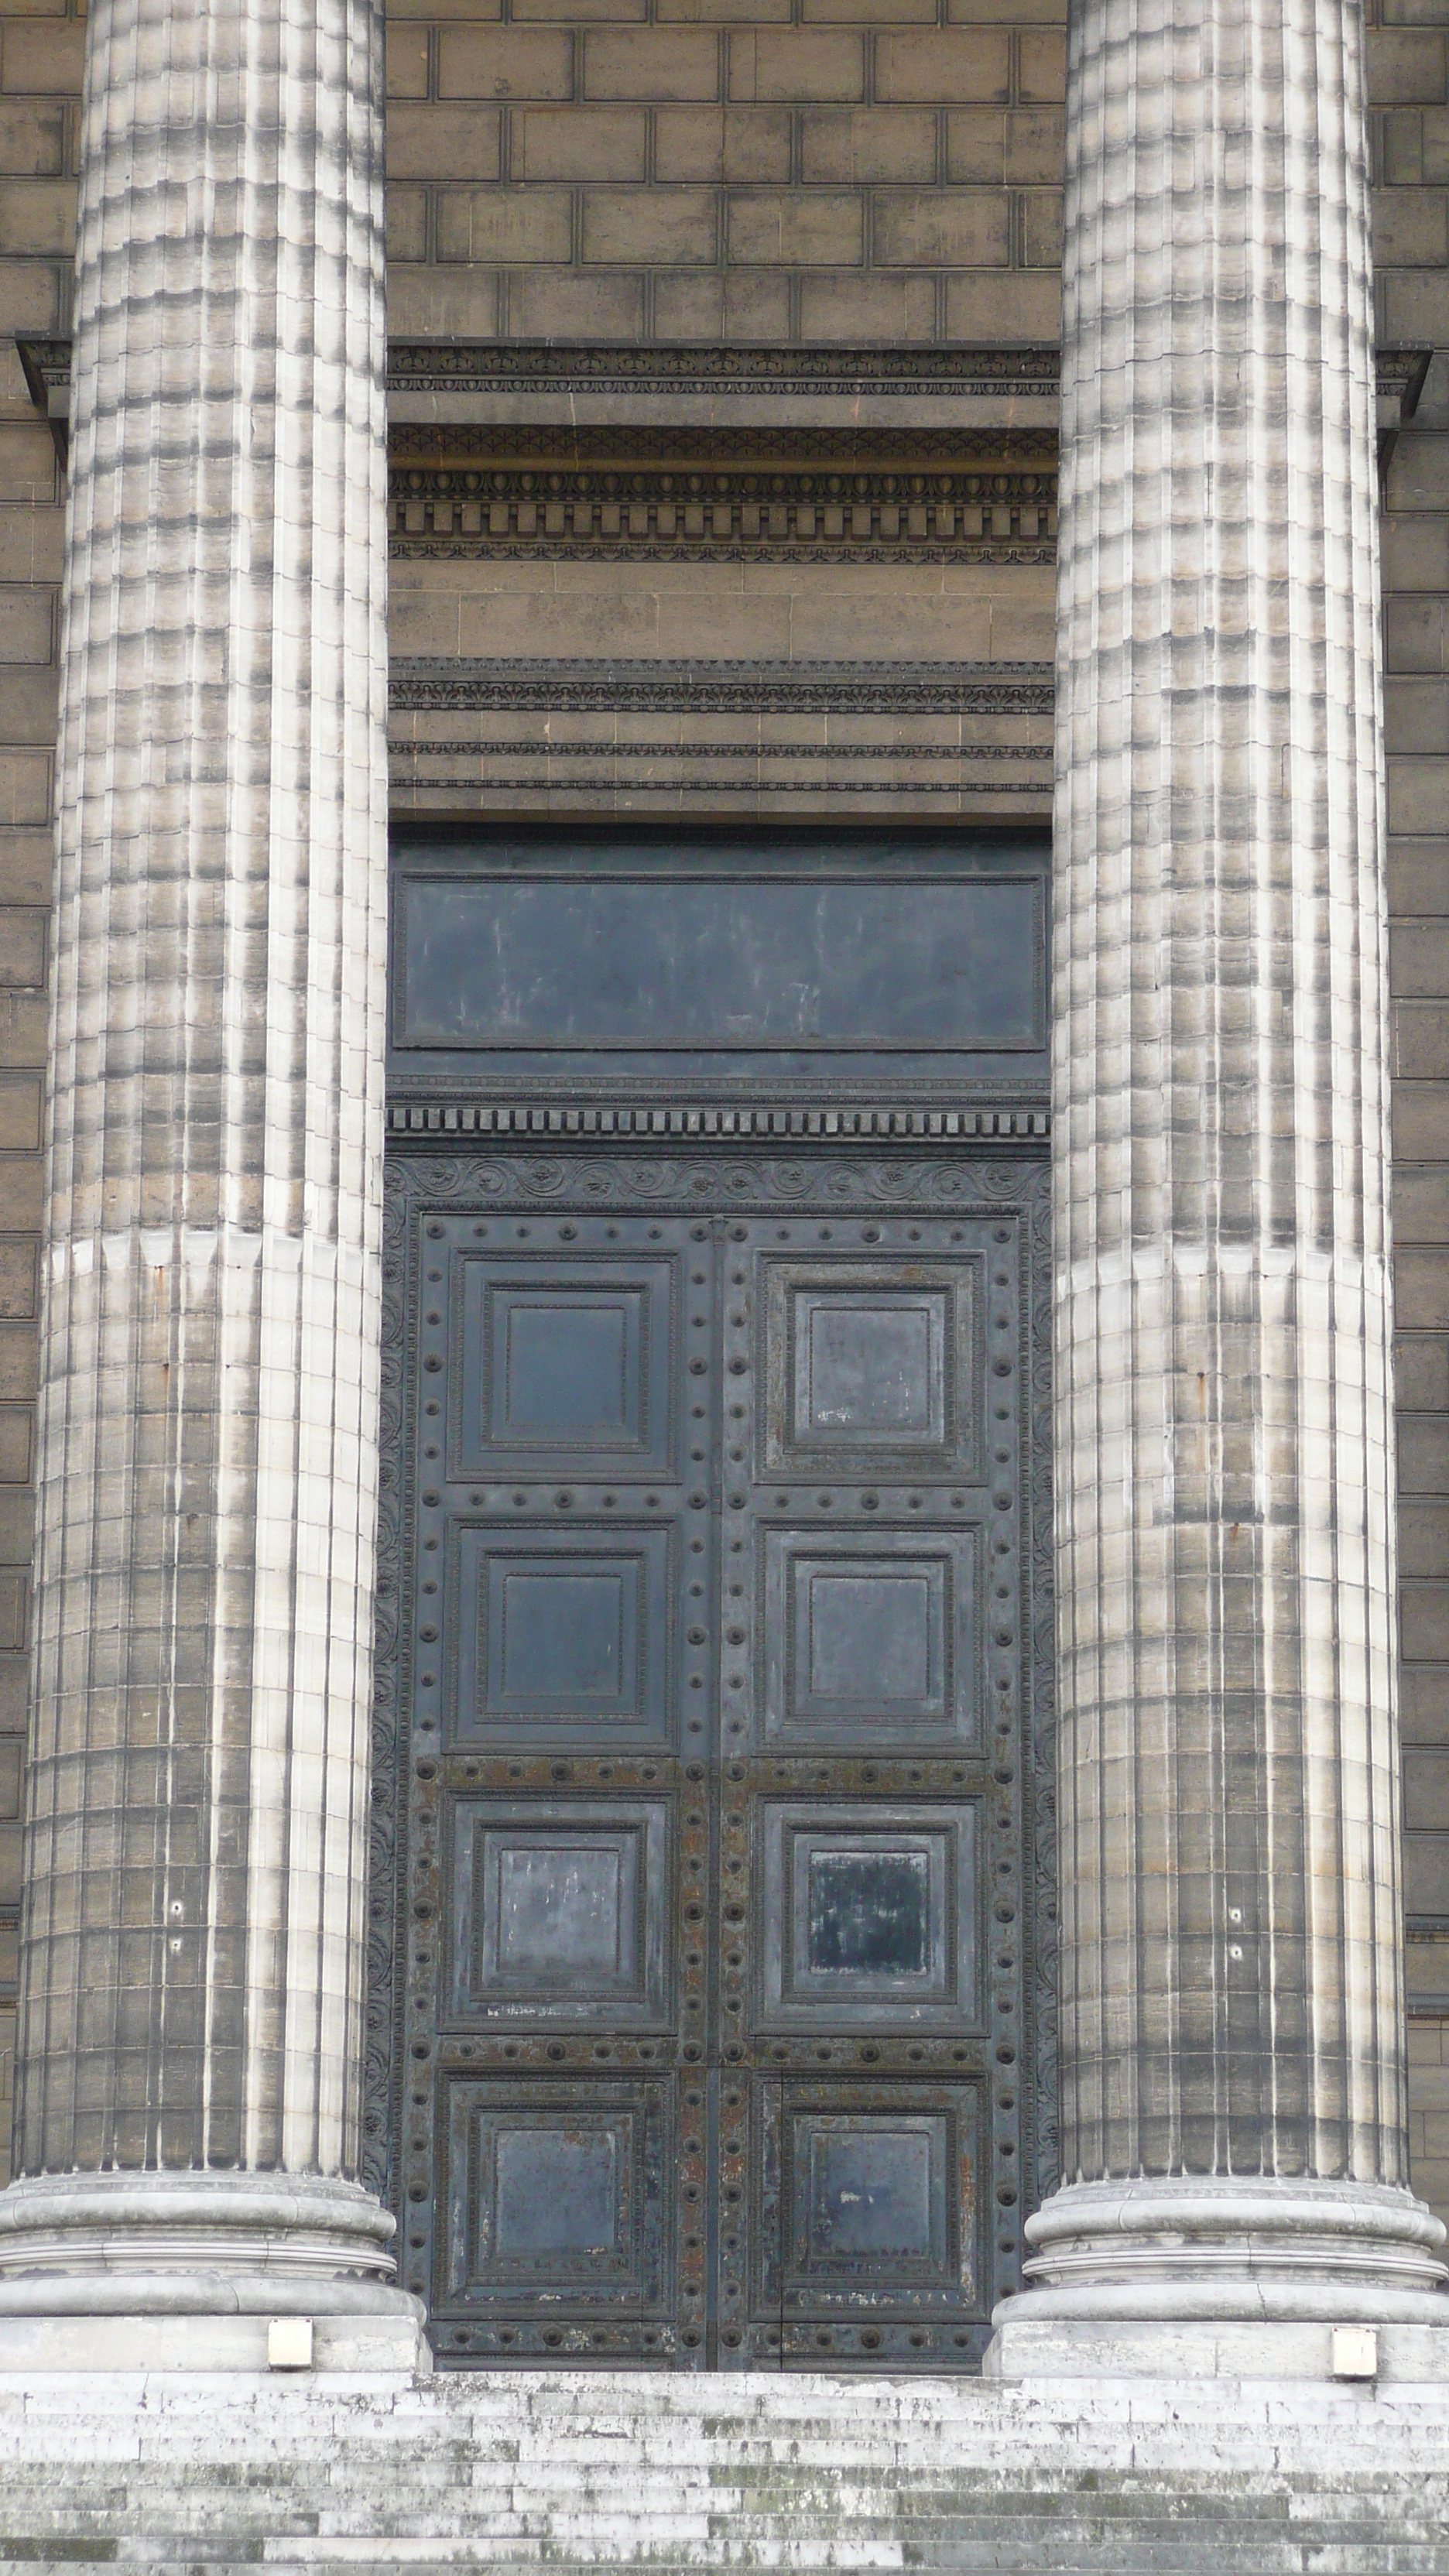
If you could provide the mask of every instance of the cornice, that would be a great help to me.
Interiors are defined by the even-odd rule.
[[[389,695],[393,712],[535,711],[615,714],[933,714],[1050,716],[1054,705],[1052,667],[1044,662],[960,663],[789,662],[475,659],[393,656]]]
[[[914,393],[1055,396],[1058,381],[1059,353],[1052,346],[829,347],[566,344],[543,342],[391,342],[388,355],[389,393],[494,392],[539,388],[612,392],[739,393],[791,396],[804,392],[837,396]]]

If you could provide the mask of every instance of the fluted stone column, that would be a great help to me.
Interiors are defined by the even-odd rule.
[[[1360,21],[1357,0],[1076,0],[1070,40],[1058,655],[1054,1064],[1063,2186],[1032,2223],[1027,2293],[997,2313],[1012,2335],[1053,2320],[1449,2321],[1436,2249],[1445,2231],[1407,2189],[1398,1836],[1383,825],[1373,357]]]
[[[48,1235],[43,1326],[35,1714],[29,1776],[15,2184],[0,2202],[0,2318],[66,2313],[389,2312],[405,2346],[416,2312],[390,2285],[392,2221],[356,2182],[375,1501],[385,878],[385,465],[380,0],[97,0],[88,34],[65,586]]]

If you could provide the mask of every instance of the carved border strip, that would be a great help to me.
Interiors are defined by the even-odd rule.
[[[391,663],[390,701],[393,712],[537,711],[660,713],[753,713],[1051,715],[1055,704],[1050,663],[956,664],[692,661],[541,660],[398,656]]]
[[[516,1135],[594,1138],[849,1139],[887,1138],[937,1146],[942,1140],[995,1138],[1046,1139],[1051,1131],[1050,1112],[1044,1107],[935,1108],[699,1105],[662,1107],[627,1104],[584,1107],[535,1102],[523,1104],[470,1100],[446,1101],[432,1097],[419,1100],[393,1099],[388,1108],[388,1129],[393,1136]]]
[[[516,390],[523,387],[584,388],[595,391],[744,392],[755,394],[962,394],[1055,397],[1058,388],[1059,354],[1055,346],[836,347],[580,344],[517,341],[485,342],[398,341],[389,345],[388,386],[391,392]]]
[[[1053,745],[862,743],[685,742],[679,743],[620,740],[561,742],[542,739],[403,740],[390,743],[392,755],[424,759],[447,757],[570,759],[610,757],[634,759],[696,761],[745,760],[835,763],[843,761],[942,762],[992,761],[1050,763],[1054,758]]]

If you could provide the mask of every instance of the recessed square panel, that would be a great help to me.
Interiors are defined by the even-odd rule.
[[[912,2264],[928,2262],[945,2240],[943,2196],[933,2172],[933,2128],[922,2123],[831,2123],[810,2122],[802,2140],[808,2162],[808,2184],[802,2197],[805,2222],[803,2251],[805,2266],[838,2265],[859,2257],[894,2257]]]
[[[882,1846],[862,1848],[817,1848],[808,1854],[803,1895],[805,1965],[810,1974],[918,1980],[926,1978],[931,1968],[929,1854]]]
[[[974,1247],[955,1257],[893,1261],[820,1258],[804,1261],[767,1258],[761,1263],[762,1321],[759,1349],[764,1472],[939,1476],[975,1473],[979,1405],[975,1385],[983,1363],[975,1341],[981,1253]]]
[[[826,1293],[806,1290],[794,1292],[794,1439],[802,1448],[880,1444],[892,1449],[907,1443],[939,1447],[945,1438],[944,1397],[947,1291]]]
[[[454,2078],[446,2095],[447,2165],[435,2297],[444,2311],[515,2309],[524,2314],[573,2306],[602,2312],[657,2302],[662,2284],[664,2150],[667,2120],[663,2087],[656,2083],[615,2081],[562,2083]]]
[[[468,1800],[454,1808],[449,1996],[451,2015],[464,2022],[662,2025],[666,2017],[666,1935],[668,1872],[668,1809],[663,1801],[588,1804],[571,1800]]]
[[[512,1290],[494,1286],[489,1290],[489,1336],[494,1362],[490,1375],[493,1439],[515,1446],[641,1443],[643,1429],[640,1412],[639,1356],[640,1292]]]
[[[670,1376],[676,1295],[675,1262],[560,1250],[546,1259],[489,1250],[455,1254],[452,1267],[449,1394],[451,1472],[458,1476],[571,1472],[584,1476],[666,1473],[672,1450]]]
[[[780,2210],[779,2251],[764,2243],[755,2292],[762,2315],[774,2307],[785,2323],[787,2348],[800,2349],[790,2329],[814,2319],[972,2316],[980,2309],[983,2148],[981,2088],[971,2082],[850,2084],[791,2078],[760,2092],[761,2190]]]
[[[974,1633],[974,1536],[969,1532],[844,1534],[825,1543],[803,1533],[776,1530],[766,1532],[765,1604],[766,1736],[844,1737],[863,1744],[928,1736],[959,1738],[974,1731],[977,1651]]]
[[[460,1734],[610,1729],[653,1734],[664,1728],[668,1627],[668,1531],[598,1533],[573,1526],[568,1530],[508,1533],[464,1527],[458,1534],[456,1588],[457,1678],[456,1726]]]
[[[971,2031],[983,2027],[978,1971],[977,1801],[937,1805],[847,1804],[820,1800],[807,1803],[765,1801],[760,1808],[757,1955],[760,1959],[763,2026],[768,2029],[937,2028]]]

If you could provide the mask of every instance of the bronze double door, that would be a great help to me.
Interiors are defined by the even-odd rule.
[[[1045,1390],[1039,1356],[1043,1166],[939,1154],[895,1167],[848,1159],[536,1162],[416,1156],[395,1185],[395,1253],[405,1280],[400,1707],[397,2008],[390,2111],[405,2278],[427,2298],[439,2360],[716,2367],[974,2367],[995,2299],[1019,2277],[1022,2220],[1042,2157],[1038,1948],[1047,1819],[1040,1810],[1043,1537],[1031,1514]]]

